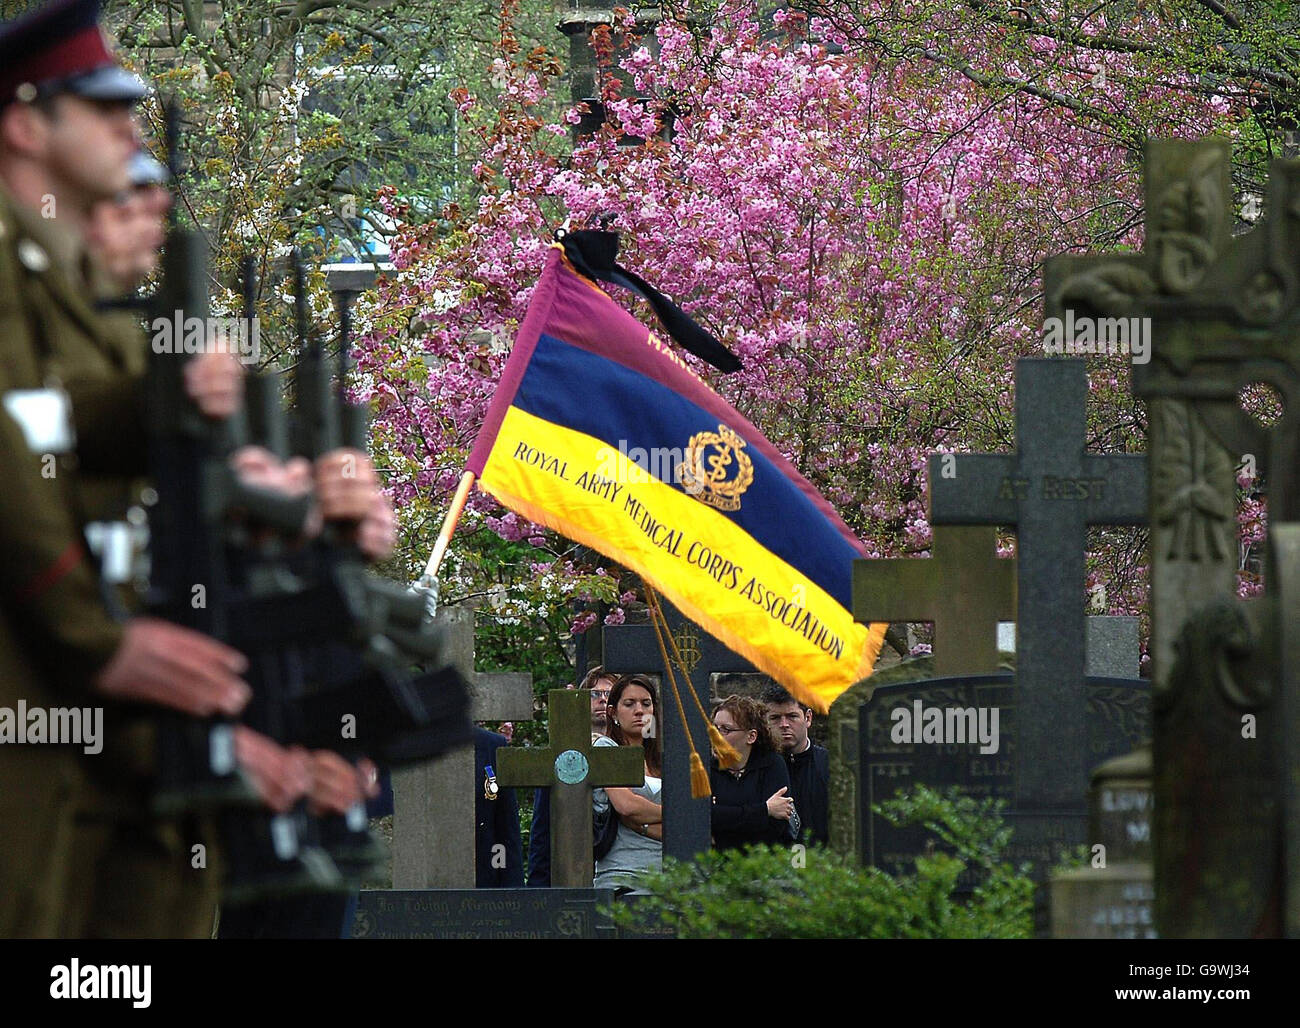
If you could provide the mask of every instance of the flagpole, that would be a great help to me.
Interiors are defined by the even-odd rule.
[[[473,471],[465,471],[460,480],[424,571],[418,583],[419,587],[432,592],[436,600],[437,574],[467,501],[476,476]]]

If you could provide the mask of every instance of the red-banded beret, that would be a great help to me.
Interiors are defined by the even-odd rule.
[[[134,102],[146,95],[147,90],[141,81],[120,66],[99,24],[99,0],[55,0],[16,20],[0,24],[0,105],[19,99],[29,102],[39,96],[65,92],[97,100]]]

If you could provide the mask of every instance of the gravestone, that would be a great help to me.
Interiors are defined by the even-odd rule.
[[[1086,621],[1086,674],[1090,676],[1113,677],[1139,677],[1141,659],[1139,618],[1135,616],[1089,615]],[[1015,654],[1015,622],[999,624],[999,650],[1005,652]]]
[[[361,892],[353,928],[354,938],[587,939],[625,937],[650,937],[660,933],[628,933],[616,928],[609,912],[615,898],[612,890],[592,889],[592,786],[642,784],[644,753],[640,747],[592,748],[590,728],[590,699],[584,691],[554,690],[549,697],[551,746],[543,749],[504,746],[497,751],[499,785],[545,785],[552,788],[552,857],[555,885],[548,889],[421,889],[369,890]],[[581,883],[566,888],[566,880]]]
[[[1004,817],[1015,833],[1006,857],[1015,866],[1026,860],[1034,866],[1033,878],[1041,881],[1062,852],[1089,841],[1086,797],[1048,807],[1029,801],[1019,792],[1021,762],[1040,749],[1038,736],[1053,737],[1055,723],[1024,721],[1024,688],[1015,674],[1003,673],[880,684],[871,701],[858,709],[862,791],[857,818],[863,832],[859,847],[865,861],[894,875],[913,873],[915,857],[925,852],[931,836],[921,827],[896,828],[871,811],[873,805],[892,798],[898,790],[920,783],[942,790],[954,785],[970,796],[1001,798],[1009,803]],[[1088,677],[1082,710],[1087,760],[1091,767],[1128,752],[1149,737],[1149,682],[1141,679]],[[969,739],[970,721],[947,712],[971,709],[986,715],[978,727],[997,727],[997,738],[981,742],[958,741],[952,730],[962,724]],[[931,707],[943,711],[944,737],[900,737],[904,721],[895,711],[906,712],[910,723],[929,721]]]
[[[549,748],[503,747],[497,751],[497,781],[504,786],[546,787],[550,789],[551,833],[551,880],[556,889],[590,887],[594,876],[593,862],[592,791],[595,786],[639,786],[644,784],[644,749],[639,746],[596,747],[592,744],[590,695],[585,691],[552,690],[549,695]]]
[[[393,861],[393,888],[401,890],[434,888],[471,889],[475,886],[476,823],[475,798],[479,783],[475,765],[473,742],[434,761],[393,772],[394,814]],[[471,719],[475,721],[530,720],[534,714],[531,675],[524,673],[479,673],[474,671],[473,611],[462,607],[440,608],[435,620],[446,632],[446,659],[463,673],[471,691]]]
[[[609,672],[655,674],[660,678],[659,701],[663,748],[664,855],[687,861],[711,847],[711,798],[693,799],[690,789],[689,748],[671,691],[652,624],[607,627],[604,631],[602,664]],[[680,614],[668,601],[661,601],[669,629],[689,671],[690,680],[707,711],[710,697],[712,673],[756,671],[753,665]],[[690,732],[707,768],[709,761],[709,741],[705,723],[678,674],[679,686]],[[671,645],[665,641],[672,659]]]
[[[1154,891],[1151,855],[1153,808],[1151,749],[1148,745],[1107,762],[1094,771],[1090,802],[1088,865],[1053,875],[1051,883],[1052,933],[1055,938],[1155,938]]]
[[[1300,287],[1295,257],[1300,251],[1300,163],[1276,161],[1271,165],[1265,214],[1252,230],[1234,238],[1229,142],[1149,141],[1145,164],[1147,227],[1145,252],[1118,256],[1057,257],[1045,266],[1047,313],[1061,319],[1132,319],[1150,339],[1147,361],[1133,365],[1133,392],[1146,400],[1153,476],[1150,484],[1152,649],[1155,713],[1153,738],[1157,928],[1162,938],[1300,935],[1300,739],[1293,602],[1300,500],[1300,355],[1295,328]],[[1236,479],[1238,468],[1266,488],[1270,529],[1265,598],[1243,602],[1237,598]],[[1238,394],[1257,382],[1273,387],[1284,403],[1280,418],[1270,426],[1244,412]]]
[[[598,939],[618,936],[608,912],[614,893],[610,890],[552,888],[548,889],[420,890],[371,890],[361,892],[352,937],[360,939]]]
[[[838,698],[832,706],[828,718],[827,744],[830,764],[831,846],[839,852],[852,854],[861,862],[867,862],[867,851],[864,845],[865,831],[860,815],[867,784],[863,776],[863,755],[859,727],[861,706],[869,703],[877,688],[923,683],[935,677],[933,656],[925,656],[879,671]],[[1132,617],[1094,617],[1087,618],[1087,649],[1086,672],[1090,678],[1136,678],[1140,655],[1137,619]],[[1012,671],[1016,663],[1013,650],[999,653],[999,670]],[[885,789],[882,785],[875,789],[877,796]]]
[[[885,559],[853,561],[853,611],[856,622],[929,622],[934,624],[933,649],[936,673],[943,676],[994,671],[997,666],[997,623],[1015,618],[1016,562],[997,558],[995,529],[982,526],[935,526],[930,559]]]
[[[394,265],[387,262],[352,262],[354,263],[324,264],[320,269],[325,276],[329,290],[334,293],[359,293],[371,289],[376,285],[379,275],[394,272]]]
[[[1087,379],[1084,361],[1074,359],[1020,359],[1016,368],[1016,452],[1008,454],[931,454],[929,470],[930,519],[933,524],[1014,526],[1017,538],[1017,714],[1026,724],[1051,726],[1051,731],[1036,732],[1023,739],[1015,768],[1017,802],[1021,810],[1081,809],[1087,791],[1090,753],[1085,714],[1086,621],[1084,607],[1087,527],[1100,524],[1143,524],[1146,519],[1146,457],[1134,454],[1101,455],[1085,453]]]

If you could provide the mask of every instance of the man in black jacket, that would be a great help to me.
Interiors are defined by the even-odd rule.
[[[816,845],[827,845],[829,841],[829,754],[825,748],[812,742],[808,733],[812,723],[812,709],[798,702],[786,689],[774,684],[766,690],[762,698],[768,709],[769,723],[779,743],[789,771],[790,792],[803,825],[800,841]]]

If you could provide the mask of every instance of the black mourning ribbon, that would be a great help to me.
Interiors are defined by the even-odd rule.
[[[620,234],[611,231],[579,230],[565,233],[560,240],[566,256],[577,271],[590,279],[616,284],[641,296],[649,303],[668,334],[683,348],[725,373],[737,372],[742,366],[740,359],[679,307],[639,276],[616,263]]]

